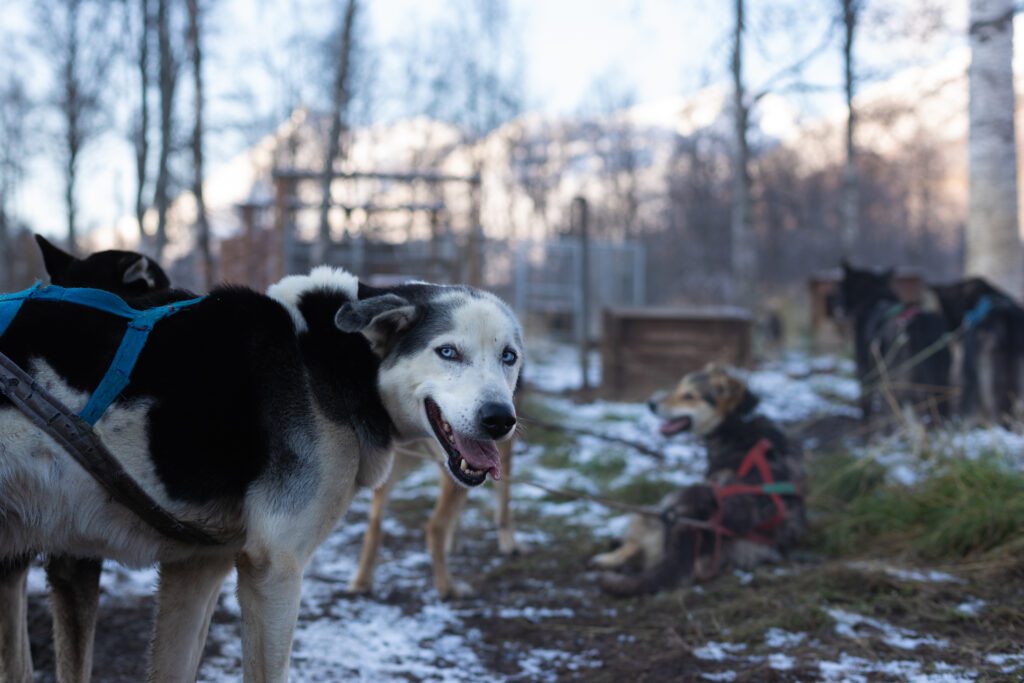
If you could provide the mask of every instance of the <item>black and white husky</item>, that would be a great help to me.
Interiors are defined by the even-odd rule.
[[[385,290],[369,288],[344,271],[321,267],[304,276],[290,276],[270,288],[267,297],[243,288],[216,288],[205,300],[157,324],[136,364],[130,384],[95,427],[106,446],[153,498],[181,519],[230,532],[236,540],[215,548],[187,546],[162,537],[117,503],[52,440],[5,400],[0,398],[0,555],[11,559],[38,552],[112,558],[132,566],[161,562],[157,615],[150,666],[152,680],[194,681],[219,586],[232,567],[237,567],[245,681],[286,681],[303,569],[312,553],[345,512],[358,486],[378,486],[391,466],[391,442],[433,436],[445,451],[449,473],[461,484],[473,486],[501,473],[496,441],[510,437],[516,422],[511,396],[522,364],[522,331],[510,309],[496,297],[474,289],[413,283]],[[27,301],[0,342],[0,349],[71,409],[80,409],[102,377],[123,333],[124,321],[102,312],[66,303]],[[11,609],[1,609],[0,636],[11,632]]]

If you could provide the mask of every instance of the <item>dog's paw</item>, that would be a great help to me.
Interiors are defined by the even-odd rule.
[[[616,568],[620,565],[614,552],[606,552],[591,557],[587,562],[587,567],[602,569],[611,569]]]
[[[525,553],[526,547],[516,543],[513,531],[499,531],[498,540],[498,545],[499,553],[506,556],[517,556]]]
[[[601,573],[598,579],[598,584],[604,592],[615,597],[632,597],[646,592],[645,588],[639,580],[635,577],[616,572],[605,571]]]
[[[442,600],[460,599],[472,597],[477,594],[475,590],[470,584],[460,580],[451,580],[447,586],[441,586],[437,587],[439,595]]]
[[[372,593],[373,586],[372,582],[359,580],[355,577],[350,583],[347,589],[347,593],[351,595],[368,595]]]

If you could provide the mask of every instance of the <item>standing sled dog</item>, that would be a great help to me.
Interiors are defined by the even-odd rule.
[[[150,672],[152,680],[194,681],[220,582],[233,566],[238,569],[245,681],[286,681],[303,569],[311,554],[345,512],[357,486],[378,486],[388,473],[393,440],[436,438],[452,476],[469,487],[501,473],[496,440],[509,438],[516,422],[511,397],[521,365],[523,335],[511,311],[495,297],[472,289],[415,283],[384,290],[368,288],[344,271],[318,267],[307,276],[289,276],[263,295],[241,288],[218,288],[201,301],[157,323],[139,357],[128,385],[94,426],[97,433],[125,470],[155,500],[180,519],[222,532],[223,546],[202,548],[166,539],[119,505],[54,442],[4,399],[0,401],[0,543],[7,561],[36,553],[113,558],[130,565],[162,563]],[[124,320],[77,304],[28,299],[0,340],[0,349],[68,407],[80,409],[102,379],[124,332]],[[17,610],[4,610],[0,634],[20,632]]]

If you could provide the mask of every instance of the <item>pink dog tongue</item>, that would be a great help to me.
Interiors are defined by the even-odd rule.
[[[499,454],[493,441],[481,441],[462,436],[456,432],[454,436],[455,446],[465,461],[474,469],[481,471],[489,472],[494,480],[501,480],[501,467]]]

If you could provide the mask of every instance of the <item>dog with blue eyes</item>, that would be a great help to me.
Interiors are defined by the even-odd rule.
[[[474,594],[474,588],[467,582],[453,578],[448,567],[448,556],[458,544],[459,517],[470,489],[481,485],[488,472],[492,475],[496,500],[495,521],[498,528],[498,547],[501,554],[510,555],[519,551],[515,538],[511,505],[512,440],[496,441],[497,460],[492,453],[484,459],[473,444],[460,437],[458,429],[439,415],[435,406],[427,404],[428,411],[436,439],[424,439],[394,448],[394,464],[388,479],[375,490],[357,571],[350,583],[349,592],[368,595],[374,589],[374,573],[382,539],[382,522],[392,489],[412,470],[428,461],[438,464],[440,490],[432,513],[426,525],[426,541],[431,560],[434,587],[442,599],[465,597]],[[453,308],[451,314],[455,323],[447,342],[436,345],[433,358],[420,359],[425,367],[439,359],[453,368],[465,367],[468,361],[459,341],[470,329],[476,318],[471,306]],[[514,423],[495,403],[494,428],[506,434]],[[518,352],[509,347],[501,354],[501,363],[508,368],[518,367],[520,360]],[[409,366],[408,377],[429,376],[430,368]],[[471,401],[473,394],[471,384],[465,384],[466,399]]]
[[[710,579],[723,567],[749,569],[762,563],[777,561],[806,533],[803,453],[771,420],[757,413],[758,399],[735,373],[715,364],[686,375],[673,390],[655,394],[648,405],[663,422],[660,431],[667,438],[688,431],[702,440],[707,450],[705,481],[672,491],[659,503],[660,516],[635,515],[618,549],[591,557],[590,566],[605,570],[598,580],[603,591],[622,597],[659,592],[686,581]],[[631,565],[639,565],[636,571],[626,571]]]

